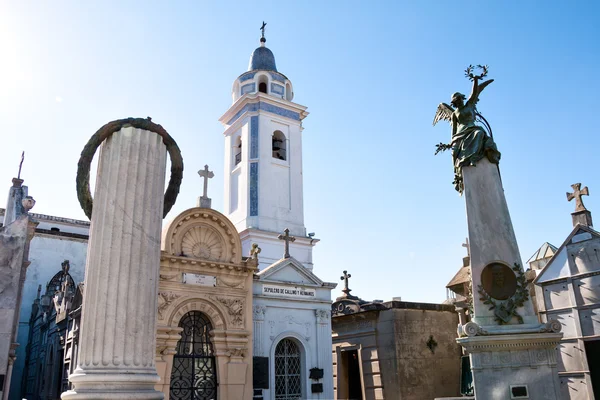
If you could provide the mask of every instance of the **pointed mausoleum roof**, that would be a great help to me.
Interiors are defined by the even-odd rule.
[[[558,249],[557,249],[552,257],[539,273],[533,282],[536,284],[542,284],[543,282],[550,281],[557,279],[566,278],[576,273],[581,273],[581,271],[571,271],[568,259],[569,255],[567,250],[567,246],[577,244],[594,239],[600,239],[600,233],[588,226],[579,224],[573,228],[571,233]]]
[[[557,247],[556,247],[551,244],[547,242],[545,242],[530,258],[527,262],[528,263],[541,260],[548,258],[550,258],[556,253],[557,249]]]

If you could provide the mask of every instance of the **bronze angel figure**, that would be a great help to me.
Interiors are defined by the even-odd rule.
[[[480,76],[471,76],[473,83],[472,93],[465,104],[465,95],[457,92],[452,95],[451,105],[444,103],[439,104],[433,122],[435,126],[441,119],[450,122],[452,129],[451,144],[438,144],[436,153],[449,149],[452,149],[455,176],[454,185],[457,192],[462,193],[463,187],[461,170],[463,166],[473,166],[485,156],[491,163],[499,164],[500,154],[493,140],[490,127],[486,120],[478,112],[476,107],[480,94],[486,86],[493,82],[493,78],[479,84]],[[484,124],[485,128],[478,124]]]

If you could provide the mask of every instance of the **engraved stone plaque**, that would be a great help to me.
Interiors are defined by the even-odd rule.
[[[506,300],[515,294],[517,286],[517,281],[514,272],[506,265],[498,263],[490,263],[482,270],[481,280],[484,290],[493,298],[499,300]]]

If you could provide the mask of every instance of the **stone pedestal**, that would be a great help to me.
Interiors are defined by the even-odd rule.
[[[471,321],[459,327],[459,342],[470,356],[475,394],[475,398],[483,400],[498,400],[522,398],[533,400],[556,400],[560,398],[559,385],[555,354],[557,345],[562,336],[560,332],[561,324],[554,320],[542,325],[536,316],[528,290],[517,243],[497,166],[484,158],[474,166],[462,167],[467,214],[470,250],[470,261],[472,285],[473,314]]]
[[[73,384],[73,390],[63,393],[62,399],[162,399],[164,394],[153,387],[160,381],[155,368],[156,320],[161,228],[163,213],[163,193],[165,186],[166,148],[161,137],[155,133],[127,126],[111,135],[103,144],[100,151],[87,257],[78,367],[69,379]]]
[[[498,335],[459,338],[458,343],[462,345],[469,354],[476,399],[487,400],[499,400],[525,398],[532,400],[539,400],[560,399],[560,383],[558,377],[556,354],[556,346],[562,337],[562,333],[537,333],[533,334],[520,334]],[[525,393],[527,397],[523,396],[519,397],[519,393]]]

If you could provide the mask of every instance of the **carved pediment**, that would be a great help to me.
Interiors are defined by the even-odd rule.
[[[315,275],[298,261],[292,257],[280,260],[261,271],[257,275],[261,280],[278,281],[289,283],[294,283],[302,285],[322,286],[323,282]]]
[[[212,262],[241,263],[241,244],[238,232],[230,221],[223,215],[215,210],[202,208],[193,208],[185,211],[176,217],[163,231],[162,248],[167,254]]]

